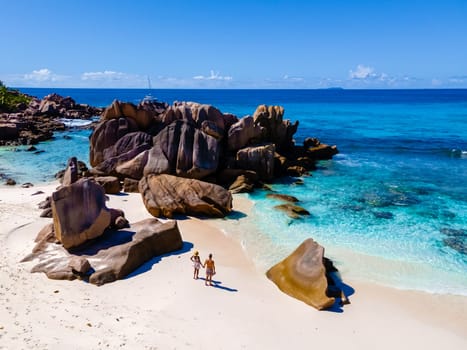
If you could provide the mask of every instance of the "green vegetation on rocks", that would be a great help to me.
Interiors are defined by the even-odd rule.
[[[0,113],[7,113],[14,112],[18,110],[20,105],[29,104],[31,97],[25,95],[16,90],[11,89],[5,86],[1,80],[0,83]]]

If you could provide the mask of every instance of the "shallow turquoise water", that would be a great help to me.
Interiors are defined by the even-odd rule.
[[[54,139],[49,141],[43,142],[36,145],[37,151],[31,152],[26,151],[29,146],[9,147],[0,147],[0,173],[2,173],[4,178],[12,177],[19,184],[27,182],[36,183],[49,182],[53,180],[56,173],[65,168],[68,158],[74,155],[89,165],[89,140],[90,130],[80,130],[72,129],[65,132],[58,132],[54,134]]]
[[[378,176],[374,175],[374,164],[354,165],[350,170],[346,156],[338,156],[334,161],[322,162],[320,170],[314,173],[312,177],[304,178],[304,185],[277,184],[272,187],[274,191],[293,195],[300,199],[299,205],[307,209],[312,215],[298,220],[293,220],[273,208],[279,201],[266,198],[264,192],[250,195],[255,202],[252,221],[260,230],[267,233],[269,243],[266,250],[254,246],[253,253],[264,267],[272,265],[280,255],[284,257],[296,248],[299,243],[310,237],[319,242],[336,262],[338,267],[346,270],[348,276],[364,280],[368,279],[398,287],[459,294],[467,294],[466,255],[447,246],[444,240],[449,238],[444,232],[462,232],[467,225],[467,203],[456,195],[452,196],[448,193],[442,193],[435,185],[396,179],[392,176],[393,168],[383,169],[377,165]],[[374,263],[376,258],[380,259],[377,263],[385,266],[385,271],[375,271],[365,264]],[[357,257],[350,254],[339,255],[342,250],[358,255],[357,261],[352,261]]]

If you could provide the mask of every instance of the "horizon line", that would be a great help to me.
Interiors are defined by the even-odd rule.
[[[331,91],[352,90],[358,90],[362,91],[375,90],[385,91],[390,90],[457,90],[467,90],[467,87],[419,87],[409,88],[411,87],[401,88],[361,88],[356,87],[354,88],[335,87],[323,88],[269,88],[265,87],[261,88],[212,88],[181,87],[173,88],[158,88],[130,87],[48,87],[26,86],[17,87],[12,85],[9,89],[62,89],[101,90],[144,90],[148,91],[167,90],[302,90],[327,90]]]

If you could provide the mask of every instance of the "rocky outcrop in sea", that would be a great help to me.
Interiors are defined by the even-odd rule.
[[[44,97],[42,100],[36,97],[29,96],[30,100],[29,104],[23,104],[17,105],[15,111],[11,113],[0,113],[0,146],[7,145],[17,146],[18,145],[32,145],[52,138],[54,131],[62,131],[66,129],[66,126],[62,119],[89,119],[102,113],[102,108],[93,107],[85,104],[78,104],[70,97],[63,97],[57,94],[51,94]]]

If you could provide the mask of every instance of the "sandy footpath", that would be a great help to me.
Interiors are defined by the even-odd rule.
[[[256,268],[237,242],[227,237],[208,220],[186,219],[178,221],[184,242],[183,251],[157,258],[146,264],[128,278],[99,287],[79,281],[51,281],[43,274],[29,273],[32,263],[18,263],[31,251],[36,233],[52,219],[39,218],[40,211],[36,205],[53,191],[57,183],[25,189],[0,186],[0,349],[267,349],[310,349],[314,348],[343,349],[467,349],[467,297],[440,295],[398,290],[360,282],[346,281],[356,292],[350,296],[351,304],[344,307],[342,311],[318,311],[282,293]],[[194,280],[190,257],[194,249],[199,250],[202,260],[212,251],[216,265],[217,287],[204,286],[204,280]],[[143,205],[139,194],[111,195],[107,206],[123,209],[129,222],[135,222],[150,216]],[[247,215],[251,202],[237,196],[234,201],[234,209]],[[31,195],[41,189],[44,194]]]

